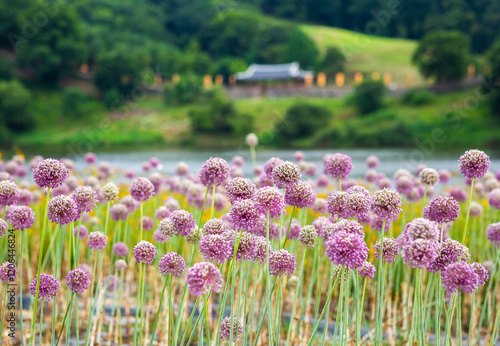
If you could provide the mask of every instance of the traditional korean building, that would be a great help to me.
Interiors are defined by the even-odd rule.
[[[314,71],[301,70],[299,62],[291,62],[293,63],[281,64],[251,64],[246,71],[242,72],[236,73],[236,82],[261,82],[284,81],[295,81],[303,83],[305,79],[310,78],[312,79],[314,75]]]

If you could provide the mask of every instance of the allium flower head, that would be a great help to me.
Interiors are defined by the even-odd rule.
[[[220,328],[220,336],[221,340],[228,341],[231,337],[231,317],[227,316],[222,320]],[[243,333],[243,329],[241,326],[239,321],[235,319],[233,322],[232,341],[235,342],[240,338]]]
[[[73,192],[70,197],[74,200],[80,213],[86,211],[84,212],[89,212],[93,210],[97,203],[98,198],[97,193],[92,187],[88,186],[83,186],[76,188]]]
[[[336,154],[329,156],[324,163],[325,165],[325,169],[328,174],[335,179],[343,178],[347,178],[347,177],[352,169],[352,162],[350,157],[344,154],[336,153]]]
[[[84,155],[84,159],[88,164],[92,164],[96,162],[97,158],[95,154],[90,152]]]
[[[203,234],[207,235],[210,234],[221,234],[226,232],[230,230],[229,226],[223,220],[218,218],[214,218],[207,221],[203,227]]]
[[[491,190],[488,195],[488,202],[492,207],[496,209],[500,209],[500,188],[496,188],[492,190]]]
[[[130,185],[130,194],[135,201],[142,202],[149,200],[153,196],[154,192],[154,186],[149,179],[143,177],[139,177],[134,180]]]
[[[279,216],[285,207],[285,204],[283,196],[280,191],[275,188],[271,187],[265,187],[257,190],[254,200],[256,203],[256,207],[261,213],[265,214],[269,211],[269,216]]]
[[[250,147],[254,147],[257,146],[258,142],[258,138],[256,134],[252,133],[250,133],[246,136],[245,140],[246,144]]]
[[[126,243],[122,242],[118,242],[113,245],[113,253],[120,257],[124,257],[127,255],[128,251],[128,247]]]
[[[196,223],[194,219],[193,215],[185,210],[177,210],[171,213],[170,220],[172,221],[176,234],[186,237],[196,226]]]
[[[460,158],[459,163],[459,168],[461,172],[465,177],[470,178],[478,178],[483,176],[488,170],[491,162],[488,155],[481,151],[476,149],[465,152]]]
[[[424,217],[432,221],[436,222],[440,224],[454,221],[459,215],[460,208],[457,202],[454,198],[445,196],[437,196],[424,208],[423,213]]]
[[[16,203],[18,201],[20,193],[18,188],[16,184],[14,182],[7,180],[2,180],[4,181],[0,181],[0,205],[3,206],[12,205]]]
[[[253,260],[255,259],[257,249],[255,245],[255,241],[256,237],[255,235],[248,232],[242,231],[242,234],[236,234],[234,240],[231,237],[231,245],[234,247],[233,243],[238,243],[238,248],[236,254],[236,258],[238,261]]]
[[[260,236],[255,236],[254,241],[255,252],[254,255],[255,257],[251,260],[253,261],[257,261],[260,263],[265,263],[266,261],[266,252],[267,250],[270,254],[272,251],[271,242],[267,242],[266,237]]]
[[[444,184],[448,183],[451,177],[451,175],[449,171],[445,169],[442,169],[438,171],[439,177],[439,182],[443,183]]]
[[[340,218],[349,218],[349,212],[348,207],[346,201],[346,192],[342,191],[337,191],[328,196],[327,201],[327,211],[334,216],[338,216]]]
[[[482,265],[479,263],[475,262],[471,264],[472,267],[478,276],[478,285],[481,286],[482,286],[488,281],[489,277],[489,273],[487,269]]]
[[[187,163],[180,161],[182,162],[178,162],[176,166],[175,171],[178,176],[184,176],[188,174],[189,172],[189,167],[187,164]]]
[[[370,155],[366,158],[365,162],[367,166],[367,167],[372,168],[376,168],[379,164],[379,160],[377,156],[373,155]]]
[[[117,185],[111,182],[109,182],[102,188],[102,192],[105,200],[108,202],[110,202],[118,200],[119,194],[119,189]]]
[[[286,204],[300,208],[304,208],[311,207],[314,202],[314,198],[313,191],[310,185],[301,181],[295,183],[287,186],[284,199]]]
[[[264,170],[265,174],[269,179],[273,179],[273,175],[272,173],[275,167],[280,164],[284,161],[276,157],[271,157],[264,165]]]
[[[114,292],[120,285],[120,279],[118,276],[114,275],[109,275],[105,277],[103,281],[103,287],[107,289],[109,293],[110,292]]]
[[[471,265],[465,262],[456,262],[449,265],[444,268],[441,274],[442,280],[442,284],[448,293],[454,293],[460,291],[467,293],[472,293],[478,288],[479,280],[478,275],[474,269]]]
[[[483,208],[481,204],[475,201],[472,201],[470,205],[470,216],[473,217],[478,217],[482,216],[483,212]],[[499,191],[500,193],[500,188]]]
[[[307,226],[302,227],[299,233],[298,241],[303,245],[301,246],[313,248],[315,247],[318,235],[316,230],[314,226],[310,225],[305,225]]]
[[[7,234],[8,228],[7,222],[4,221],[6,220],[0,219],[0,238],[2,238]]]
[[[33,195],[31,191],[27,189],[23,188],[24,189],[19,190],[19,197],[17,203],[19,205],[26,205],[26,206],[30,205],[33,199]]]
[[[468,195],[466,191],[461,188],[457,186],[450,188],[449,194],[450,196],[460,203],[465,203],[463,202],[467,201]]]
[[[358,269],[368,259],[368,248],[362,237],[356,234],[348,233],[344,231],[336,232],[330,237],[326,243],[326,253],[332,264],[345,266],[351,269]]]
[[[159,206],[155,213],[155,218],[159,220],[162,220],[169,217],[171,214],[171,212],[167,207],[163,206]]]
[[[345,232],[350,234],[354,234],[359,236],[363,238],[364,236],[363,227],[361,224],[354,220],[341,219],[337,222],[331,225],[333,233],[341,232]]]
[[[153,184],[154,188],[154,194],[158,194],[160,191],[161,187],[163,183],[163,178],[161,174],[157,172],[154,172],[149,175],[148,180]]]
[[[70,290],[74,293],[82,293],[89,287],[91,282],[90,279],[90,275],[82,269],[78,268],[77,269],[70,271],[66,277],[66,284]]]
[[[161,233],[163,234],[163,235],[167,240],[175,235],[176,233],[174,226],[174,224],[172,220],[167,218],[168,219],[164,219],[159,222],[157,230]]]
[[[129,210],[126,205],[125,205],[121,203],[114,204],[116,205],[111,206],[110,211],[111,218],[116,221],[120,220],[124,220],[128,217],[129,213]]]
[[[188,269],[187,274],[186,280],[190,293],[196,296],[199,296],[210,292],[211,291],[219,293],[223,282],[222,276],[218,268],[211,263],[207,262],[202,262],[200,263],[195,263],[192,267]]]
[[[412,177],[410,176],[402,176],[395,180],[396,184],[396,191],[402,194],[403,194],[407,195],[411,193],[414,188],[414,181]]]
[[[79,237],[82,240],[86,238],[87,238],[88,232],[88,230],[86,226],[81,224],[82,225],[78,225],[80,226],[75,227],[74,231],[74,235],[75,237]]]
[[[198,173],[201,183],[207,187],[211,187],[215,184],[216,186],[223,185],[230,176],[230,167],[228,163],[224,160],[220,158],[211,158],[207,160]]]
[[[50,301],[54,299],[58,292],[60,287],[59,283],[55,277],[51,275],[41,273],[40,275],[38,295],[38,299],[45,301]],[[36,297],[37,288],[36,290],[38,276],[37,274],[31,283],[29,287],[30,293],[33,297]]]
[[[144,231],[150,231],[154,229],[154,227],[155,223],[153,219],[148,216],[143,216],[142,221],[142,226]]]
[[[421,172],[420,170],[419,176],[423,184],[427,186],[432,186],[436,185],[439,180],[439,175],[437,171],[435,169],[431,168],[424,168]]]
[[[106,235],[102,232],[98,231],[94,231],[89,234],[87,240],[87,244],[90,249],[96,250],[100,250],[104,249],[107,243],[107,239]]]
[[[8,212],[8,217],[12,227],[17,230],[24,230],[32,227],[34,223],[35,219],[35,214],[31,208],[27,206],[15,206]]]
[[[167,242],[168,238],[163,235],[160,231],[156,230],[153,234],[153,241],[156,242],[163,243]]]
[[[495,247],[500,247],[500,222],[498,222],[489,225],[486,230],[486,238],[491,242],[492,242]]]
[[[419,239],[425,239],[435,241],[439,241],[440,237],[440,232],[437,226],[434,222],[427,219],[421,218],[416,218],[405,226],[404,232],[403,232],[406,242],[410,242]]]
[[[186,265],[185,260],[178,254],[174,252],[169,252],[162,256],[159,262],[159,272],[165,275],[170,275],[178,277],[181,276],[185,269]]]
[[[154,260],[156,256],[157,250],[156,246],[147,241],[142,240],[134,247],[133,251],[134,257],[137,262],[148,264],[151,264]]]
[[[118,271],[121,271],[125,270],[128,266],[126,261],[122,259],[118,259],[115,263],[115,266]]]
[[[230,214],[231,220],[236,229],[243,229],[248,232],[255,234],[260,234],[262,230],[265,225],[265,220],[262,215],[256,203],[250,200],[243,200],[236,203],[230,210]]]
[[[251,199],[254,195],[256,190],[256,186],[250,180],[245,178],[238,177],[229,181],[226,186],[226,196],[229,200],[231,204],[233,204],[241,200],[247,199]]]
[[[362,265],[358,270],[358,274],[362,277],[366,277],[371,278],[373,279],[376,271],[375,267],[372,263],[365,261]]]
[[[64,183],[69,174],[69,172],[65,165],[59,161],[54,159],[46,159],[39,162],[33,171],[34,179],[37,185],[43,188],[54,188],[58,187]]]
[[[300,172],[300,168],[295,164],[289,161],[285,161],[280,163],[273,168],[272,173],[272,179],[277,188],[281,189],[286,187],[299,181],[302,176]]]
[[[69,197],[65,196],[58,196],[53,198],[49,201],[47,215],[48,219],[52,222],[57,223],[61,225],[67,224],[77,219],[79,215],[77,206],[73,199]]]
[[[276,251],[272,251],[269,255],[269,272],[271,275],[280,276],[284,274],[288,276],[292,275],[296,268],[296,264],[295,255],[290,253],[284,249]]]
[[[437,242],[431,240],[423,239],[418,239],[403,246],[402,251],[402,257],[405,264],[413,268],[423,268],[427,266],[436,259],[438,254],[437,249]]]
[[[209,235],[205,235],[200,239],[199,246],[199,250],[204,260],[218,263],[219,264],[226,262],[233,254],[233,245],[231,239],[225,234],[211,234]]]
[[[394,262],[399,252],[399,247],[395,239],[390,237],[383,237],[382,257],[382,261],[390,263]],[[381,243],[379,239],[374,246],[375,254],[375,259],[379,259]]]
[[[14,281],[17,277],[18,273],[17,267],[13,264],[9,262],[4,262],[0,267],[0,280],[4,283],[10,283]]]
[[[367,189],[361,186],[353,186],[347,190],[345,195],[346,209],[346,213],[350,217],[354,217],[358,219],[366,217],[370,211],[371,202],[372,202],[370,194]]]
[[[386,189],[376,191],[372,198],[372,202],[371,209],[373,213],[382,218],[388,218],[393,220],[397,218],[399,214],[402,210],[401,207],[403,204],[399,195],[396,191],[390,189],[384,188]]]

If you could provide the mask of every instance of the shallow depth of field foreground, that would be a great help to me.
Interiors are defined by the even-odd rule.
[[[295,153],[293,162],[271,157],[262,168],[255,164],[257,137],[251,133],[246,140],[253,159],[249,162],[236,155],[230,162],[209,156],[201,168],[178,162],[175,177],[163,174],[160,160],[153,158],[142,165],[141,174],[120,170],[90,153],[85,156],[86,168],[77,171],[73,160],[18,156],[1,160],[0,187],[2,260],[0,269],[2,312],[1,345],[250,345],[494,345],[499,338],[500,316],[500,172],[486,153],[472,148],[457,159],[456,171],[449,172],[422,165],[412,172],[402,168],[389,176],[376,171],[385,165],[376,156],[367,156],[365,177],[351,177],[352,158],[334,151],[324,157],[322,168],[309,162],[302,152]],[[253,166],[254,175],[243,177],[243,166]]]

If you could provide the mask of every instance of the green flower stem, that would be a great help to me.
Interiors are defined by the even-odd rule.
[[[43,332],[43,312],[45,300],[44,302],[43,300],[40,309],[40,315],[39,332],[39,342],[42,346],[43,342],[43,338],[42,340]]]
[[[136,311],[134,323],[134,331],[133,335],[134,345],[138,344],[137,343],[137,335],[138,327],[139,315],[139,311],[141,299],[142,285],[142,281],[144,266],[142,262],[140,262],[139,265],[139,280],[137,293],[136,298]]]
[[[268,322],[269,344],[272,345],[273,343],[273,335],[272,311],[271,306],[272,292],[270,288],[270,281],[269,258],[269,245],[268,247],[269,239],[269,230],[270,214],[270,210],[267,210],[266,221],[266,275],[267,273],[266,282],[266,298],[268,317]]]
[[[155,320],[153,327],[153,329],[150,340],[150,346],[154,345],[153,344],[154,339],[158,321],[162,306],[164,297],[164,295],[167,285],[167,283],[171,281],[171,275],[169,275],[165,280],[165,282],[162,291],[158,308]],[[172,293],[170,290],[169,294],[171,295]]]
[[[461,243],[464,244],[466,237],[467,233],[468,223],[471,205],[473,193],[474,177],[472,177],[471,182],[470,188],[469,195],[468,207],[466,216],[464,230]]]
[[[291,334],[293,328],[295,312],[296,308],[296,303],[299,291],[299,287],[302,286],[303,275],[304,271],[304,264],[307,251],[307,248],[304,248],[300,264],[299,281],[297,288],[295,290],[291,316],[289,329],[288,330],[286,342],[285,344],[288,345],[290,344],[290,340]]]
[[[190,316],[187,322],[183,336],[181,340],[180,345],[184,345],[185,338],[186,338],[189,327],[190,324],[193,318],[195,312],[198,306],[199,300],[200,300],[200,296],[198,296],[195,302]],[[196,329],[196,324],[193,328],[193,330]],[[201,312],[199,316],[198,319],[201,315]],[[186,344],[189,345],[189,342]],[[176,345],[178,344],[173,344]]]
[[[378,264],[377,283],[377,302],[379,303],[376,309],[375,320],[375,344],[378,345],[382,344],[383,324],[383,316],[384,308],[381,303],[383,287],[384,286],[383,277],[383,267],[382,263],[383,241],[384,237],[385,229],[386,218],[384,216],[383,221],[382,228],[380,232],[380,244]]]
[[[211,202],[210,219],[212,219],[214,214],[214,207],[215,193],[215,189],[216,187],[215,182],[212,187],[212,197]],[[203,216],[203,213],[202,214]]]
[[[64,329],[65,323],[68,313],[69,309],[73,302],[73,300],[74,292],[71,296],[70,302],[68,304],[65,315],[63,319],[63,324],[62,322],[61,330],[57,339],[55,346],[58,346],[60,339],[62,335]]]
[[[289,222],[286,235],[284,240],[280,247],[280,249],[285,247],[286,242],[288,238],[291,225],[293,218],[293,217],[295,210],[295,208],[297,207],[293,206],[291,215],[290,216]]]
[[[92,300],[92,296],[94,293],[94,289],[97,281],[95,276],[98,259],[97,260],[98,255],[96,254],[95,256],[93,269],[92,276],[92,281],[90,293],[90,299],[91,299],[89,312],[88,313],[88,320],[86,332],[86,341],[85,345],[89,345],[88,344],[90,337],[90,331],[91,323],[95,306],[97,302],[96,303],[95,297],[93,303]],[[69,311],[69,305],[68,307],[67,311],[68,309]]]

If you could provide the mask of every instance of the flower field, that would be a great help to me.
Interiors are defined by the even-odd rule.
[[[351,177],[352,158],[340,153],[325,155],[322,168],[310,163],[302,152],[295,153],[293,162],[271,157],[263,167],[255,165],[257,136],[249,134],[247,141],[253,163],[236,156],[229,162],[217,157],[208,158],[203,167],[191,167],[179,161],[172,177],[162,173],[160,160],[153,158],[141,166],[141,174],[117,169],[88,152],[84,169],[76,170],[73,160],[17,156],[1,161],[0,184],[2,263],[0,267],[2,323],[1,345],[208,345],[494,345],[499,338],[500,318],[500,170],[495,173],[486,153],[472,149],[459,158],[454,173],[421,165],[414,173],[401,168],[389,176],[376,170],[385,164],[373,155],[367,157],[364,177]],[[243,165],[253,165],[254,176],[243,177]]]

